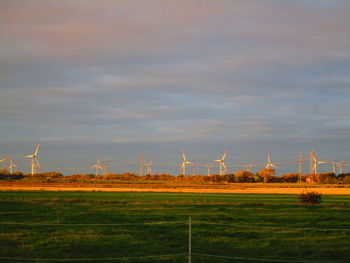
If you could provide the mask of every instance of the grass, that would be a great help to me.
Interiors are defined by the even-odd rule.
[[[78,187],[83,185],[89,187],[131,187],[129,186],[144,188],[152,186],[152,187],[159,188],[165,187],[166,188],[186,187],[211,188],[233,189],[242,188],[320,188],[350,188],[350,184],[317,184],[297,183],[240,183],[214,182],[190,181],[173,180],[175,181],[164,180],[106,180],[102,178],[82,179],[72,182],[71,182],[65,177],[61,178],[49,179],[50,180],[45,179],[29,178],[28,177],[21,180],[6,180],[0,181],[0,185],[6,186],[6,185],[29,186],[56,186],[54,185],[72,187]]]
[[[208,194],[101,192],[10,192],[0,192],[0,249],[0,257],[35,258],[63,258],[67,259],[90,258],[132,257],[181,253],[188,252],[188,218],[192,217],[193,222],[192,227],[193,252],[197,253],[249,258],[330,261],[342,260],[350,262],[350,231],[341,230],[335,231],[331,230],[289,229],[287,228],[350,229],[350,196],[325,196],[321,205],[301,205],[296,195],[248,194]],[[171,257],[119,260],[113,262],[187,262],[187,256]],[[193,255],[192,262],[232,262],[232,259],[214,258],[205,256]],[[107,225],[98,225],[94,226],[81,224],[126,224],[143,222],[170,222],[165,224]],[[235,260],[234,262],[255,262],[253,261]],[[29,223],[25,224],[3,224],[5,223]],[[22,262],[20,259],[11,262]]]

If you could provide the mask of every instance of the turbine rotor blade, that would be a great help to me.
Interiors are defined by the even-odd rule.
[[[34,156],[36,156],[38,152],[40,145],[41,144],[38,144],[35,151]]]
[[[314,162],[317,162],[317,160],[315,155],[312,151],[311,156]]]
[[[224,160],[226,156],[227,152],[227,150],[225,150],[223,155],[221,159],[222,160]]]
[[[35,161],[35,165],[40,168],[41,168],[41,166],[37,158],[34,158]]]

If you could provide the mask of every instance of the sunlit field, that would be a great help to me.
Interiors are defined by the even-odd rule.
[[[198,194],[160,193],[44,192],[4,192],[0,193],[0,253],[2,262],[28,262],[23,259],[35,259],[30,262],[59,262],[70,259],[78,261],[119,262],[188,262],[189,216],[192,220],[192,262],[258,262],[263,259],[282,260],[337,261],[350,261],[350,196],[325,196],[321,205],[301,205],[296,195],[242,194]],[[170,255],[159,257],[148,256]],[[228,258],[213,257],[223,256]]]

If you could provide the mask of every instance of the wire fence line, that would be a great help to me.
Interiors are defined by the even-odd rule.
[[[166,221],[160,222],[157,221],[153,222],[148,222],[128,223],[36,223],[16,222],[0,222],[0,225],[15,225],[42,226],[124,226],[143,225],[152,225],[173,224],[179,224],[183,223],[184,224],[188,222],[189,221]]]
[[[252,261],[271,262],[281,262],[286,263],[284,262],[295,263],[341,263],[350,262],[349,260],[343,261],[331,260],[333,261],[321,261],[301,260],[296,260],[276,259],[270,259],[254,258],[240,257],[226,256],[216,255],[206,254],[196,253],[192,253],[192,255],[215,258],[230,259],[241,260],[248,261]]]
[[[208,225],[228,227],[245,228],[264,229],[291,230],[302,231],[306,230],[313,231],[350,231],[350,228],[309,228],[270,226],[235,224],[218,223],[206,221],[192,221],[191,217],[186,221],[156,221],[146,222],[124,223],[38,223],[16,222],[0,222],[0,225],[11,225],[18,226],[16,225],[29,226],[107,226],[116,227],[121,226],[125,227],[129,226],[148,225],[160,225],[183,224],[184,226],[188,225],[188,252],[184,253],[179,253],[156,255],[132,256],[110,257],[86,258],[51,258],[7,257],[0,256],[0,260],[40,261],[59,261],[63,262],[86,261],[123,261],[164,258],[183,257],[190,263],[194,257],[202,257],[232,260],[236,260],[248,262],[254,261],[259,262],[270,262],[293,263],[339,263],[350,262],[350,260],[307,260],[273,259],[254,257],[246,257],[230,256],[200,253],[192,250],[192,244],[193,240],[192,233],[192,224],[201,225]]]
[[[272,229],[287,230],[295,230],[314,231],[350,231],[350,228],[315,228],[295,227],[290,227],[270,226],[252,225],[232,224],[216,223],[212,222],[198,221],[193,221],[191,222],[196,223],[210,225],[227,226],[231,227],[248,228]]]
[[[145,225],[149,225],[180,224],[188,224],[189,220],[184,221],[157,221],[145,222],[123,223],[42,223],[20,222],[0,222],[0,225],[12,225],[45,226],[122,226]],[[233,227],[244,228],[270,229],[291,230],[295,230],[318,231],[350,231],[350,228],[317,228],[297,227],[275,226],[252,225],[242,224],[224,223],[220,223],[205,221],[201,221],[191,220],[191,224],[199,224],[212,225]]]
[[[159,255],[143,256],[125,257],[121,257],[91,258],[80,258],[72,259],[52,258],[29,258],[9,257],[0,257],[0,260],[13,260],[34,261],[105,261],[124,260],[128,260],[147,259],[167,257],[187,256],[189,254],[187,253],[180,253],[176,254],[171,254]]]
[[[99,258],[81,258],[77,259],[47,258],[31,258],[9,257],[0,257],[0,260],[10,260],[33,261],[60,261],[64,262],[85,261],[107,261],[124,260],[128,260],[149,259],[156,258],[175,257],[184,256],[188,257],[188,253],[180,253],[176,254],[154,255],[150,256],[126,257],[121,257]],[[191,256],[197,256],[214,258],[229,259],[248,261],[272,262],[291,263],[344,263],[349,262],[348,260],[344,261],[333,260],[331,261],[322,261],[300,260],[273,259],[252,258],[240,257],[224,256],[207,254],[195,253],[191,253]]]

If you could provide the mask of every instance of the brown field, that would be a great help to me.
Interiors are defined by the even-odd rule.
[[[54,183],[19,181],[2,181],[0,184],[0,191],[15,191],[19,190],[28,191],[89,191],[112,192],[157,192],[188,193],[246,193],[269,194],[299,194],[306,191],[315,191],[329,195],[350,195],[350,188],[342,187],[333,187],[329,185],[325,186],[316,185],[274,184],[219,184],[215,185],[193,184],[187,184],[161,183],[157,184],[137,183],[115,183],[111,184],[101,183]]]

